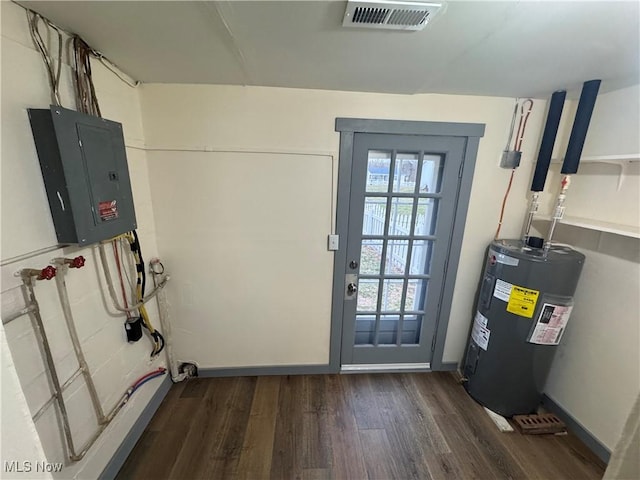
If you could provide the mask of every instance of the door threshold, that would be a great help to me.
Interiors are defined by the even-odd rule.
[[[430,363],[395,363],[393,364],[360,364],[342,365],[341,368],[340,373],[345,374],[360,373],[364,372],[369,373],[410,372],[426,372],[431,371]]]

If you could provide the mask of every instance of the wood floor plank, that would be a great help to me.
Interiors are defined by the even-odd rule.
[[[525,478],[526,474],[522,469],[509,450],[503,447],[498,436],[504,434],[496,429],[492,421],[481,406],[468,396],[463,387],[450,375],[444,375],[440,384],[444,393],[449,401],[453,403],[461,420],[466,426],[468,434],[468,439],[476,443],[477,447],[502,478]]]
[[[145,430],[130,455],[125,462],[117,476],[121,479],[132,479],[136,478],[136,473],[145,463],[145,456],[149,455],[158,432],[150,430]]]
[[[605,467],[575,436],[535,436],[499,432],[484,411],[449,373],[417,373],[410,374],[314,375],[309,376],[210,378],[173,386],[121,470],[117,479],[213,479],[217,480],[256,479],[306,479],[367,480],[376,478],[403,479],[499,479],[506,478],[541,479],[600,479]]]
[[[183,445],[178,439],[183,439],[188,433],[195,418],[194,412],[198,410],[200,403],[200,398],[178,398],[172,415],[165,425],[162,431],[157,432],[151,447],[141,460],[139,467],[132,478],[141,479],[151,478],[156,479],[168,479],[172,467],[176,461]]]
[[[453,480],[466,479],[467,477],[463,473],[462,469],[458,460],[453,453],[436,453],[428,450],[425,454],[430,476],[435,480]]]
[[[201,398],[198,409],[192,413],[197,420],[182,441],[182,448],[170,472],[170,478],[201,478],[201,467],[206,464],[200,460],[207,457],[208,451],[224,423],[236,379],[230,378],[224,378],[214,383],[210,382],[202,382],[185,397],[186,388],[180,398]],[[210,387],[204,389],[202,385]],[[198,392],[198,397],[194,394]]]
[[[307,413],[312,412],[316,412],[327,411],[326,394],[325,375],[304,375],[298,377],[302,378],[303,386],[302,403],[303,401],[303,412]]]
[[[302,479],[305,480],[332,480],[330,469],[304,469]]]
[[[416,391],[421,397],[433,415],[455,414],[456,412],[454,407],[450,402],[446,402],[445,397],[442,393],[440,385],[439,377],[430,372],[430,373],[410,375],[411,383]]]
[[[155,431],[162,431],[167,423],[167,422],[171,417],[178,404],[177,399],[179,399],[186,384],[186,382],[182,382],[177,384],[173,384],[147,427],[147,429]]]
[[[278,401],[281,378],[273,376],[267,376],[258,378],[255,390],[249,418],[237,470],[239,479],[258,480],[270,478],[271,462],[273,450],[275,426],[278,408]]]
[[[359,431],[359,436],[361,440],[368,477],[369,480],[377,480],[400,479],[403,473],[396,463],[395,459],[391,453],[391,448],[385,429],[365,429]]]
[[[382,411],[385,423],[385,429],[393,452],[399,466],[404,467],[401,478],[412,479],[428,479],[432,478],[428,467],[426,458],[424,454],[425,450],[431,448],[428,444],[422,444],[414,424],[410,423],[410,414],[404,410],[406,406],[401,394],[405,389],[401,389],[394,393],[388,393],[382,397],[386,407]]]
[[[339,479],[362,479],[367,478],[367,473],[361,444],[356,422],[342,387],[342,378],[338,375],[328,375],[326,381],[327,388],[328,428],[328,433],[332,448],[331,466],[332,476]]]
[[[214,438],[210,445],[206,461],[198,462],[204,465],[201,471],[201,479],[232,479],[238,476],[238,465],[248,424],[257,382],[257,377],[239,377],[234,379],[233,392],[227,404],[227,411],[223,419],[221,429],[212,431]],[[212,388],[225,388],[221,385],[217,385]]]
[[[283,478],[294,479],[301,478],[303,469],[302,452],[297,446],[303,442],[303,425],[300,421],[303,415],[303,402],[300,401],[303,390],[303,379],[298,376],[281,377],[280,383],[277,413],[273,444],[273,450],[270,475],[271,478]]]
[[[403,402],[407,412],[412,414],[413,418],[409,417],[408,421],[415,425],[419,425],[419,436],[422,442],[426,442],[435,453],[442,454],[451,453],[451,449],[434,418],[429,405],[416,389],[413,379],[417,376],[404,374],[398,376],[404,388]]]
[[[471,441],[468,437],[468,431],[462,420],[455,414],[446,414],[444,415],[435,415],[435,419],[440,428],[447,440],[457,461],[462,474],[462,478],[475,479],[481,479],[489,477],[496,478],[500,476],[500,472],[495,469],[491,463],[479,449],[475,442]]]
[[[203,398],[207,392],[208,386],[210,382],[207,378],[192,378],[185,382],[184,388],[180,396],[182,398]]]
[[[331,464],[331,447],[328,430],[328,412],[325,379],[325,375],[311,375],[307,376],[299,376],[302,380],[302,411],[302,463],[303,469],[311,471],[329,471]]]

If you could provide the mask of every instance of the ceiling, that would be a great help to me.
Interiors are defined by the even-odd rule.
[[[604,79],[602,92],[640,83],[640,2],[634,1],[532,1],[449,1],[424,30],[415,32],[344,28],[342,24],[346,1],[202,1],[97,1],[61,2],[51,1],[19,2],[39,12],[61,26],[78,33],[92,46],[107,56],[133,77],[144,82],[252,85],[408,94],[421,93],[467,94],[518,97],[545,97],[557,89],[574,89],[584,81],[596,78]]]

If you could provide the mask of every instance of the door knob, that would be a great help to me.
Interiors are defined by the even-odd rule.
[[[353,295],[357,292],[358,288],[356,283],[349,283],[347,287],[347,290],[349,295]]]

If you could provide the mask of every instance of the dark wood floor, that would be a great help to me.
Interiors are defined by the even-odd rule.
[[[602,478],[604,465],[574,436],[527,436],[516,433],[500,433],[480,406],[471,399],[450,373],[406,374],[330,375],[196,379],[173,386],[119,474],[118,479],[384,479],[496,479],[500,478],[583,479]]]

